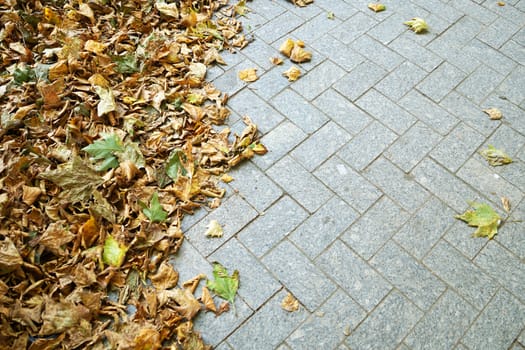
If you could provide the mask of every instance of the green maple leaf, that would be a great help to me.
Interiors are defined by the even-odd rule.
[[[495,166],[499,166],[507,164],[514,162],[513,161],[503,150],[497,149],[492,145],[488,145],[488,149],[482,150],[480,153],[488,162],[490,165]]]
[[[182,162],[184,155],[183,151],[180,149],[175,149],[171,154],[168,160],[168,163],[166,167],[166,173],[172,180],[176,181],[179,175],[183,176],[187,175],[187,170],[183,167]]]
[[[152,222],[162,222],[166,221],[168,213],[164,210],[158,198],[158,194],[156,191],[152,196],[149,209],[144,203],[140,203],[143,208],[143,212],[148,218]]]
[[[476,231],[471,235],[474,237],[487,237],[491,239],[497,234],[498,230],[498,226],[501,221],[501,218],[489,205],[481,203],[473,202],[469,202],[469,204],[474,210],[467,210],[464,214],[460,215],[456,215],[455,218],[459,219],[467,223],[469,226],[478,227]]]
[[[119,137],[115,134],[107,135],[107,136],[100,140],[98,140],[87,146],[82,149],[88,153],[94,160],[102,160],[102,161],[97,168],[98,171],[104,171],[113,168],[117,167],[119,163],[115,153],[124,151],[123,147],[122,142]]]
[[[208,280],[207,283],[207,287],[217,295],[231,303],[235,308],[234,302],[234,298],[237,292],[239,285],[239,272],[240,271],[236,270],[229,277],[227,269],[218,262],[213,262],[213,271],[214,281]]]

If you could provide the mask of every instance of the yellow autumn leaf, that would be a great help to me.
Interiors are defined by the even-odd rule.
[[[405,25],[409,26],[411,30],[412,30],[417,34],[423,33],[427,31],[428,30],[428,26],[426,22],[421,18],[415,17],[408,21],[404,22]]]
[[[280,65],[284,62],[283,61],[281,58],[277,57],[272,57],[271,56],[270,61],[273,65]]]
[[[288,38],[285,42],[283,42],[279,48],[279,52],[280,52],[287,57],[290,57],[292,51],[295,45],[294,41],[292,39]]]
[[[485,109],[482,111],[489,115],[487,116],[492,120],[498,120],[502,119],[503,116],[501,111],[499,109],[495,108],[488,108],[490,109]]]
[[[304,50],[301,46],[297,45],[296,45],[292,51],[290,57],[291,61],[298,63],[301,63],[306,62],[311,60],[312,54],[311,52]]]
[[[385,10],[386,8],[386,6],[382,4],[378,3],[370,3],[369,5],[368,3],[368,8],[375,12],[380,12]]]
[[[215,220],[211,220],[209,224],[208,223],[208,228],[205,234],[206,237],[219,238],[223,236],[223,230],[219,223]]]
[[[301,73],[301,71],[295,66],[291,66],[289,69],[284,72],[283,71],[283,75],[287,77],[289,81],[295,81],[300,77]]]
[[[281,305],[282,309],[283,309],[289,312],[293,312],[298,310],[299,308],[299,303],[297,299],[290,293],[288,293],[286,297],[282,300]]]
[[[247,82],[252,82],[257,80],[258,78],[256,74],[256,69],[254,68],[247,68],[249,69],[241,70],[238,74],[239,78],[244,81]]]
[[[106,49],[106,45],[103,44],[94,40],[89,40],[85,42],[84,48],[86,51],[94,53],[98,55],[102,54],[105,50]]]

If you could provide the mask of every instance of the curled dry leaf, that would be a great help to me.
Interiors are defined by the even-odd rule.
[[[426,22],[421,18],[415,17],[408,21],[404,22],[405,25],[409,26],[409,28],[417,34],[420,34],[425,32],[428,30],[428,26]]]
[[[289,69],[284,72],[283,71],[283,75],[287,77],[289,81],[295,81],[300,77],[301,73],[300,69],[294,66],[291,66]]]
[[[387,7],[383,4],[377,3],[369,3],[368,6],[368,8],[375,12],[380,12],[385,10],[386,8]]]
[[[280,52],[287,57],[290,57],[292,51],[295,45],[294,41],[292,39],[288,38],[283,42],[279,48],[279,52]]]
[[[208,225],[207,231],[205,232],[205,236],[208,237],[215,238],[219,238],[223,236],[223,230],[217,220],[211,220],[209,224]]]
[[[306,5],[310,4],[314,2],[314,0],[291,0],[294,5],[301,7],[308,6]]]
[[[206,286],[202,286],[202,293],[201,300],[207,310],[212,311],[217,314],[217,309],[213,299],[209,290]]]
[[[270,61],[273,65],[280,65],[284,62],[283,61],[281,58],[277,57],[272,57],[271,56]]]
[[[497,2],[497,5],[500,6],[505,6],[505,2]]]
[[[246,82],[253,82],[257,80],[258,79],[255,68],[250,68],[243,70],[239,71],[238,75],[240,79]]]
[[[299,301],[290,293],[288,293],[286,297],[282,300],[281,305],[282,309],[289,312],[293,312],[298,310],[299,308]]]
[[[501,201],[504,209],[507,213],[509,213],[511,209],[511,204],[509,198],[505,197],[501,197]]]
[[[312,53],[308,51],[307,51],[300,46],[296,44],[292,51],[290,56],[290,60],[296,63],[301,63],[305,62],[310,61],[312,57]]]
[[[492,120],[498,120],[502,119],[503,116],[501,111],[499,109],[495,108],[488,108],[490,109],[485,109],[482,111],[489,115],[487,116]]]
[[[232,182],[234,179],[233,177],[228,174],[223,174],[220,178],[223,182],[228,183]]]

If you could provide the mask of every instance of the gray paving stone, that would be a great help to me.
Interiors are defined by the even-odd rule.
[[[295,92],[290,89],[285,89],[271,100],[271,103],[284,115],[290,120],[307,133],[312,133],[319,129],[328,119],[323,113],[310,104],[305,99]]]
[[[273,67],[268,71],[261,75],[258,80],[252,83],[247,88],[252,91],[262,98],[268,100],[283,90],[290,85],[290,84],[287,78],[283,76],[283,72],[293,65],[289,62],[284,62],[282,65]],[[274,55],[266,57],[266,58],[277,56],[275,53]]]
[[[467,76],[466,74],[447,62],[444,62],[417,86],[420,92],[421,92],[436,102],[440,101]]]
[[[498,50],[496,50],[488,45],[476,39],[471,41],[465,46],[461,49],[464,51],[473,59],[483,63],[487,66],[502,74],[506,75],[513,71],[517,65],[514,61]]]
[[[327,116],[353,135],[357,134],[371,122],[371,118],[365,113],[358,108],[337,92],[332,89],[328,89],[313,101],[313,104],[319,109],[324,112]]]
[[[454,212],[439,200],[433,197],[399,230],[394,237],[395,241],[401,245],[416,258],[421,259],[429,252],[432,247],[443,235],[454,222]]]
[[[386,5],[387,9],[386,13],[393,11],[403,16],[406,20],[416,15],[425,18],[431,13],[420,6],[411,1],[401,2],[394,0],[386,0],[381,2]],[[370,16],[374,16],[377,14],[372,12]]]
[[[310,213],[314,212],[333,195],[324,185],[289,156],[286,156],[268,170],[267,174],[276,182],[293,198],[306,208]]]
[[[451,246],[443,241],[440,241],[425,259],[424,264],[439,277],[453,288],[459,294],[472,304],[476,309],[481,310],[487,304],[498,289],[498,284],[491,278],[474,265]]]
[[[265,214],[260,216],[241,231],[237,237],[256,257],[261,257],[300,224],[308,216],[307,212],[288,196],[284,196],[265,212]]]
[[[368,311],[371,311],[388,293],[391,289],[390,284],[386,281],[374,270],[340,241],[336,240],[332,246],[316,259],[316,264],[332,278],[355,300]]]
[[[240,277],[238,293],[247,304],[255,311],[282,287],[257,259],[241,245],[237,239],[233,238],[215,252],[209,258],[210,261],[217,261],[230,270],[238,269]]]
[[[365,177],[381,189],[407,211],[414,212],[426,201],[430,194],[414,180],[412,176],[406,175],[403,171],[399,169],[389,161],[382,157],[373,162],[363,173]]]
[[[410,330],[418,321],[421,317],[424,314],[397,291],[393,291],[378,307],[348,338],[346,342],[351,349],[396,349],[398,345]]]
[[[295,147],[307,137],[305,133],[293,123],[285,120],[271,131],[261,138],[261,142],[267,147],[268,153],[261,157],[255,157],[252,161],[262,169],[265,170],[274,164],[287,153]]]
[[[492,94],[484,103],[482,107],[485,108],[493,108],[491,107],[499,108],[504,114],[504,122],[517,131],[524,135],[525,135],[525,118],[523,118],[523,109],[508,101],[499,97],[499,96]]]
[[[496,240],[522,259],[525,258],[525,235],[522,234],[525,232],[525,201],[522,201],[520,204],[516,205],[510,217],[501,229],[496,237]]]
[[[297,329],[291,334],[287,340],[292,349],[303,350],[310,349],[314,350],[321,349],[336,349],[337,345],[346,338],[345,332],[349,329],[354,329],[366,315],[363,309],[344,293],[339,288],[328,300],[328,301],[319,308],[317,312],[313,314]]]
[[[276,6],[275,2],[270,2],[252,1],[247,6],[251,11],[251,13],[255,13],[265,17],[269,20],[274,18],[285,12],[284,8],[280,6]]]
[[[397,101],[407,93],[426,76],[426,72],[414,64],[409,61],[405,61],[375,86],[376,89],[394,101]]]
[[[416,181],[450,206],[457,212],[462,212],[468,207],[467,200],[477,200],[480,196],[462,181],[450,173],[442,167],[430,159],[425,159],[411,172],[415,177]]]
[[[507,125],[502,123],[491,136],[483,146],[483,149],[489,145],[495,145],[497,148],[502,149],[511,157],[519,157],[520,151],[525,145],[525,137]]]
[[[520,335],[518,340],[521,344],[525,344],[525,330],[523,330]]]
[[[523,288],[523,281],[525,281],[525,263],[521,261],[518,257],[514,255],[497,243],[493,241],[490,241],[482,250],[474,260],[475,263],[508,290],[523,303],[525,303],[525,291]]]
[[[429,73],[439,66],[443,60],[437,55],[423,46],[420,45],[410,38],[404,36],[400,36],[387,45],[399,54],[403,56],[411,62],[419,66]]]
[[[371,184],[359,174],[353,170],[337,156],[334,156],[318,168],[313,174],[319,179],[340,197],[357,210],[362,213],[367,210],[370,206],[380,198],[382,194],[375,186]]]
[[[265,24],[256,30],[255,33],[257,36],[269,44],[274,42],[293,30],[302,24],[303,20],[298,16],[291,12],[287,11],[279,15],[271,18],[270,21]]]
[[[516,338],[525,325],[525,307],[517,301],[515,297],[503,289],[500,290],[475,322],[462,340],[470,349],[501,349],[508,348]]]
[[[248,162],[245,162],[239,166],[232,169],[229,173],[235,180],[228,185],[236,191],[258,211],[263,211],[279,198],[282,194],[282,190],[252,163]]]
[[[503,18],[499,18],[494,21],[477,36],[477,38],[491,46],[495,48],[499,48],[521,28],[519,26]]]
[[[249,58],[253,62],[265,70],[270,70],[273,66],[269,59],[271,57],[278,56],[282,56],[276,49],[262,40],[256,40],[248,45],[242,49],[242,54]],[[258,76],[262,74],[262,72],[258,72]]]
[[[461,18],[463,14],[462,12],[439,0],[414,0],[413,2],[418,5],[432,13],[436,13],[441,17],[450,21],[450,22],[454,22]]]
[[[518,188],[523,192],[525,191],[525,178],[523,175],[525,172],[525,162],[522,160],[518,160],[514,157],[514,162],[508,165],[501,169],[496,169],[497,173],[503,177],[506,180]]]
[[[381,247],[384,243],[388,241],[395,233],[406,221],[409,217],[408,213],[394,203],[387,197],[383,197],[340,237],[345,242],[361,256],[366,260],[370,259]]]
[[[384,156],[394,163],[407,173],[423,159],[442,138],[442,137],[423,123],[417,122],[406,132],[399,138],[384,152]]]
[[[525,26],[525,19],[523,15],[523,12],[511,6],[500,6],[496,3],[488,1],[483,2],[483,6],[494,12],[500,16],[505,18],[510,21],[520,26]]]
[[[351,47],[362,55],[370,60],[376,64],[389,71],[391,71],[401,64],[403,62],[403,58],[392,50],[374,39],[366,35],[362,35],[354,41],[351,45]]]
[[[238,296],[235,299],[235,306],[236,312],[233,311],[233,307],[227,312],[218,317],[214,313],[210,312],[207,313],[201,312],[194,318],[194,328],[200,332],[205,343],[214,346],[222,342],[229,334],[246,320],[253,312],[245,302]],[[217,298],[215,301],[216,305],[220,304],[224,300]]]
[[[472,260],[486,244],[488,241],[484,238],[472,237],[473,231],[470,226],[469,228],[463,221],[455,220],[454,224],[444,237],[444,239],[466,256]]]
[[[464,13],[482,23],[486,25],[490,25],[492,23],[497,19],[499,20],[497,15],[493,12],[469,0],[457,0],[450,3],[450,5],[460,10]]]
[[[259,13],[254,11],[250,5],[250,11],[248,14],[243,17],[242,21],[243,27],[247,32],[251,34],[254,31],[266,23],[268,20],[267,18],[263,16]]]
[[[209,213],[209,209],[206,207],[202,207],[195,210],[194,210],[193,214],[185,213],[181,223],[181,229],[184,233],[188,230],[205,216]]]
[[[244,200],[237,195],[235,195],[223,202],[221,206],[213,211],[190,229],[185,235],[188,239],[198,250],[202,254],[207,256],[217,249],[221,245],[229,239],[253,219],[257,216],[257,212]],[[207,226],[211,220],[217,220],[222,226],[224,233],[223,237],[210,239],[204,235]]]
[[[438,39],[434,40],[430,46],[430,49],[434,51],[436,49],[435,53],[440,54],[438,49],[441,48],[446,47],[447,43],[456,48],[463,46],[473,39],[484,27],[482,23],[470,16],[464,16],[451,26],[448,28],[446,32],[442,33]]]
[[[322,163],[334,153],[347,143],[351,137],[346,131],[333,122],[328,122],[291,152],[291,155],[303,165],[307,170],[311,171],[318,167]]]
[[[411,125],[415,123],[416,118],[374,89],[371,89],[357,100],[356,104],[376,119],[391,129],[398,134],[404,133]]]
[[[480,107],[471,102],[461,95],[455,92],[450,93],[440,104],[443,107],[458,118],[466,123],[470,126],[486,136],[490,135],[498,125],[485,114]]]
[[[377,25],[377,21],[369,17],[361,12],[357,12],[337,27],[333,29],[330,33],[333,36],[338,40],[345,44],[349,44],[361,35]]]
[[[445,285],[440,281],[429,271],[412,257],[404,251],[396,244],[389,240],[376,255],[370,260],[370,264],[374,267],[391,283],[403,293],[416,305],[424,310],[428,310],[437,299],[445,290]]]
[[[289,239],[295,243],[309,258],[313,259],[319,255],[330,244],[350,225],[357,219],[358,213],[356,212],[343,201],[337,197],[334,197],[320,208],[317,212],[312,215],[298,227],[289,235]]]
[[[345,75],[345,71],[341,68],[329,60],[327,60],[322,63],[310,71],[304,76],[292,84],[292,88],[308,100],[312,100],[323,92],[342,77]]]
[[[357,13],[357,10],[349,5],[348,3],[343,0],[316,0],[315,5],[321,8],[325,11],[325,15],[328,12],[333,12],[336,18],[341,18],[339,19],[345,20],[351,16]]]
[[[234,350],[226,341],[222,341],[218,346],[214,347],[214,350]]]
[[[279,350],[289,350],[291,349],[289,345],[287,343],[283,343],[276,349]]]
[[[511,346],[510,350],[521,350],[525,349],[525,347],[520,344],[521,343],[516,342]]]
[[[441,141],[430,153],[431,157],[437,161],[452,172],[456,172],[472,155],[483,142],[484,140],[484,136],[475,130],[463,123],[461,123],[456,126],[454,130]]]
[[[257,68],[256,64],[246,59],[234,66],[230,67],[221,75],[214,80],[213,84],[216,88],[222,92],[231,96],[236,93],[248,84],[247,83],[238,78],[238,71],[249,68]],[[236,57],[245,57],[238,53]],[[259,69],[260,72],[260,66]]]
[[[497,94],[505,97],[512,102],[519,104],[525,100],[525,67],[521,65],[511,72],[509,76],[501,83],[497,89]]]
[[[405,341],[412,349],[426,349],[430,350],[439,348],[446,349],[452,349],[456,343],[474,320],[477,313],[477,311],[451,290],[447,290],[440,299],[415,327],[412,332],[408,335]]]
[[[311,19],[292,32],[292,35],[299,38],[305,42],[309,43],[312,42],[328,32],[342,23],[340,19],[336,17],[332,19],[327,18],[326,12],[321,12]],[[310,8],[314,8],[313,6],[307,6]]]
[[[329,59],[329,60],[334,62],[348,72],[366,60],[366,59],[354,50],[349,47],[345,44],[336,39],[330,35],[324,35],[312,43],[312,47],[313,47],[318,51],[323,52]]]
[[[280,303],[288,293],[284,290],[277,294],[246,322],[232,334],[228,337],[228,341],[235,349],[266,350],[273,350],[308,316],[307,312],[302,308],[295,312],[288,312],[282,309]],[[222,319],[219,316],[217,320]]]
[[[210,277],[214,276],[212,273],[213,269],[212,266],[189,242],[185,242],[181,246],[177,254],[170,257],[169,262],[179,274],[179,285],[182,285],[182,283],[193,278],[199,274],[203,273]],[[200,296],[201,292],[200,287],[196,292],[196,296]]]
[[[371,87],[385,76],[387,71],[370,61],[365,61],[353,69],[344,77],[332,86],[344,96],[354,101]]]
[[[340,157],[357,170],[362,170],[387,148],[396,138],[395,134],[387,128],[375,121],[374,121],[356,136],[344,147],[338,152],[338,156]]]
[[[266,102],[248,89],[245,89],[229,99],[228,106],[242,116],[248,115],[255,124],[256,124],[261,132],[265,133],[274,128],[284,117],[276,111]]]
[[[495,203],[501,206],[500,201],[502,196],[508,197],[511,203],[519,203],[523,197],[523,193],[517,188],[502,178],[489,168],[489,166],[476,159],[470,159],[457,173],[458,177],[468,183]]]
[[[308,310],[312,311],[318,308],[336,289],[335,284],[328,279],[319,268],[315,265],[291,243],[285,240],[267,254],[262,261],[286,287]]]
[[[472,101],[478,104],[486,98],[499,84],[503,80],[504,76],[500,74],[488,67],[481,65],[460,84],[456,89],[457,91],[461,93]]]
[[[415,90],[412,90],[399,101],[399,104],[419,119],[442,135],[447,135],[459,121],[456,117],[452,115],[428,98]]]
[[[524,46],[519,44],[512,40],[509,40],[501,49],[502,52],[506,55],[511,58],[515,61],[520,64],[525,64],[525,48]]]
[[[389,43],[397,37],[402,33],[406,31],[406,27],[403,23],[407,19],[397,14],[393,14],[378,24],[366,33],[381,43],[385,45]]]

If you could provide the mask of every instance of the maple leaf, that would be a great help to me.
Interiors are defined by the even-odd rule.
[[[498,226],[501,222],[501,218],[489,205],[476,202],[469,202],[469,204],[474,210],[467,210],[464,214],[455,216],[455,218],[459,219],[467,223],[469,226],[478,227],[476,231],[473,233],[473,237],[487,237],[491,239],[498,233]]]
[[[214,281],[208,280],[207,283],[207,287],[217,295],[231,303],[235,307],[234,303],[234,299],[238,289],[239,285],[239,274],[238,270],[234,270],[231,276],[228,275],[227,269],[218,262],[213,262],[213,271]]]
[[[107,170],[111,168],[116,168],[119,164],[115,153],[124,151],[121,141],[116,134],[107,135],[107,136],[100,140],[98,140],[87,146],[81,149],[87,152],[95,160],[103,160],[97,168],[98,171],[103,171]]]
[[[497,149],[492,145],[488,145],[488,148],[484,150],[480,151],[480,153],[488,162],[491,166],[500,166],[514,162],[512,160],[503,150]]]
[[[219,238],[223,236],[223,230],[217,220],[211,220],[209,224],[208,223],[208,228],[204,235],[207,237],[215,237]]]
[[[417,34],[419,34],[427,31],[428,29],[428,25],[423,19],[416,17],[408,21],[404,22],[405,25],[409,26],[411,30],[412,30]]]
[[[284,72],[283,71],[283,75],[287,77],[289,81],[295,81],[300,77],[301,73],[301,72],[298,67],[292,66],[289,69]]]
[[[167,218],[167,213],[163,208],[158,198],[158,194],[156,191],[152,196],[150,203],[150,207],[148,208],[145,204],[141,203],[140,203],[143,207],[143,212],[148,218],[151,222],[164,222]]]

